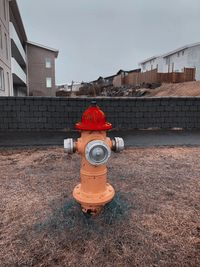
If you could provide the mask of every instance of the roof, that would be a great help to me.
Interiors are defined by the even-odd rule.
[[[139,68],[135,69],[126,71],[128,70],[124,70],[120,69],[117,73],[116,75],[118,75],[122,73],[130,73],[135,72],[139,72],[142,70]]]
[[[178,52],[186,49],[189,48],[193,47],[198,46],[200,45],[200,42],[196,42],[198,43],[189,44],[178,48],[162,55],[162,57],[166,57],[170,55],[174,54]]]
[[[59,51],[59,50],[45,46],[34,42],[28,41],[27,40],[27,44],[39,47],[43,49],[44,49],[54,52],[56,55],[57,58]]]
[[[136,68],[138,69],[135,69],[127,71],[128,73],[137,72],[141,72],[141,68]]]
[[[115,73],[114,75],[108,76],[103,78],[106,79],[111,79],[115,77],[116,75]]]
[[[17,24],[20,27],[18,27],[20,31],[20,33],[22,37],[25,42],[27,41],[27,37],[24,26],[21,15],[19,9],[18,5],[16,0],[13,0],[9,2],[10,10],[11,8],[12,12]]]
[[[106,80],[111,79],[122,73],[124,72],[127,73],[137,72],[141,72],[141,69],[140,68],[136,68],[138,69],[128,70],[128,71],[121,69],[115,74],[110,76],[105,77],[99,76],[99,78],[93,81],[90,82],[93,83],[99,81],[103,79]]]
[[[191,44],[190,44],[183,46],[171,51],[161,55],[155,56],[153,56],[142,61],[138,63],[140,65],[152,60],[160,57],[164,57],[163,58],[176,53],[183,50],[193,47],[198,46],[200,46],[200,42],[195,43]]]
[[[157,56],[153,56],[142,61],[138,63],[140,65],[152,60],[158,58],[162,56],[158,55]]]

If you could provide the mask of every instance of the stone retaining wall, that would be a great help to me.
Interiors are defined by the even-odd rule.
[[[107,120],[113,124],[113,128],[125,130],[128,129],[142,129],[155,128],[168,129],[176,127],[185,129],[192,128],[200,128],[200,97],[163,97],[161,98],[98,98],[97,102],[107,116]],[[38,97],[0,97],[0,131],[8,131],[51,130],[70,130],[74,129],[74,124],[80,120],[83,112],[89,105],[93,98],[60,98]]]

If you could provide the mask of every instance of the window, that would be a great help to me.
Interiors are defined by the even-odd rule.
[[[8,60],[8,47],[7,36],[5,32],[5,42],[6,52],[6,56]]]
[[[184,55],[184,49],[182,52],[182,55]]]
[[[168,57],[166,57],[166,64],[169,65],[170,63],[170,58]]]
[[[4,9],[4,17],[6,21],[6,16],[7,18],[6,13],[6,0],[3,1]]]
[[[178,58],[180,56],[180,52],[178,52],[177,54]]]
[[[4,83],[4,73],[2,68],[0,66],[0,90],[4,90],[3,91],[5,90]]]
[[[10,90],[11,92],[10,83],[10,79],[8,71],[7,74],[7,83],[9,95],[10,97]]]
[[[51,59],[50,58],[46,58],[45,63],[46,68],[51,68]]]
[[[3,49],[3,39],[2,26],[0,24],[0,48]]]
[[[51,77],[47,77],[46,80],[46,86],[47,88],[51,88],[52,86],[52,78]]]
[[[174,72],[174,62],[172,62],[172,72]]]

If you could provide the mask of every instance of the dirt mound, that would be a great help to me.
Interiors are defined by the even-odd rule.
[[[148,89],[146,90],[147,94],[145,96],[151,97],[156,96],[160,97],[165,96],[200,96],[200,81],[193,81],[195,82],[190,82],[171,84],[162,84],[159,88],[153,89],[154,90]]]

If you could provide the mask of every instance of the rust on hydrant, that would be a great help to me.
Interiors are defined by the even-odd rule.
[[[67,153],[72,153],[77,151],[82,157],[80,176],[81,180],[79,184],[74,188],[73,195],[77,202],[81,204],[82,211],[89,214],[98,214],[104,205],[112,200],[115,194],[115,190],[107,181],[107,169],[106,164],[111,154],[111,150],[118,152],[124,149],[124,142],[122,138],[116,137],[112,140],[107,136],[106,131],[112,129],[112,125],[106,121],[106,117],[102,110],[97,106],[94,100],[92,104],[83,114],[81,122],[76,123],[76,129],[81,132],[81,137],[74,141],[70,138],[64,140],[64,148]]]

